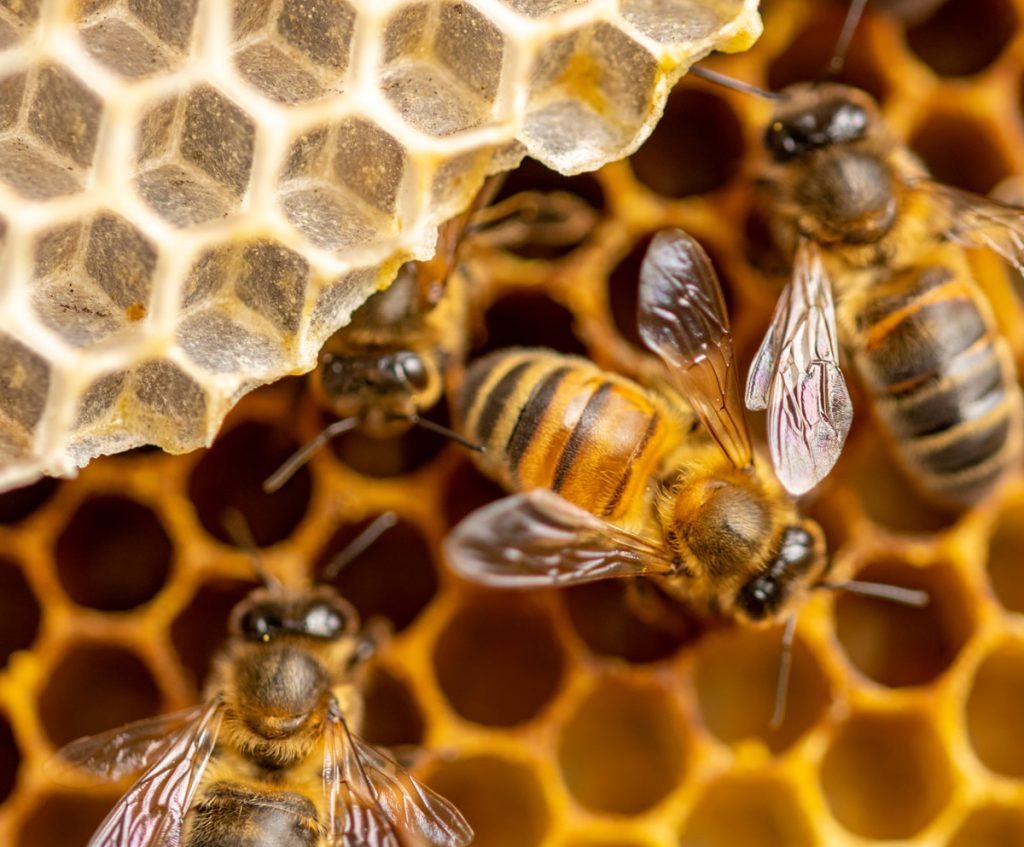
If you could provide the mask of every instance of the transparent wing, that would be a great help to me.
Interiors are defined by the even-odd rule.
[[[656,233],[641,266],[639,297],[639,330],[645,344],[668,365],[673,381],[734,465],[740,469],[752,462],[751,443],[744,418],[731,331],[718,277],[706,253],[693,238],[681,230],[673,229]]]
[[[947,237],[969,247],[984,247],[994,251],[1012,265],[1020,272],[1024,274],[1024,207],[985,197],[928,180],[921,180],[913,183],[915,189],[927,192],[948,208],[950,222]]]
[[[325,726],[324,786],[331,817],[328,823],[328,845],[346,847],[399,847],[403,842],[396,829],[422,840],[433,847],[464,847],[471,842],[474,833],[457,809],[445,799],[417,781],[393,760],[352,734],[335,702]]]
[[[117,803],[86,847],[181,847],[181,828],[214,747],[221,720],[221,705],[215,701],[202,709],[197,719],[171,738],[164,752]]]
[[[116,780],[142,771],[152,766],[163,754],[179,732],[201,718],[208,706],[198,705],[181,711],[135,722],[97,735],[81,738],[63,747],[47,765],[47,770],[59,777],[70,767],[109,780]]]
[[[445,542],[446,555],[453,568],[467,578],[477,582],[500,587],[532,587],[576,584],[609,578],[676,573],[678,569],[662,546],[615,526],[577,507],[549,490],[538,489],[501,499],[475,511],[454,528]]]
[[[852,405],[847,387],[838,363],[839,352],[831,288],[815,246],[805,239],[797,249],[793,279],[780,300],[767,335],[755,359],[748,381],[746,398],[749,408],[767,407],[768,440],[775,471],[785,488],[794,494],[802,494],[821,481],[833,467],[840,454],[852,421]]]

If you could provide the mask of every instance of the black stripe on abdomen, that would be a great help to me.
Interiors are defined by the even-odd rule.
[[[479,443],[487,445],[506,404],[517,388],[519,383],[526,371],[531,366],[531,361],[527,359],[519,362],[509,368],[481,401],[482,407],[475,423],[471,424],[472,432],[468,433],[469,437]],[[505,355],[482,360],[472,366],[469,377],[477,377],[473,370],[479,367],[482,372],[481,377],[473,383],[476,394],[486,381],[486,376],[505,359]],[[473,399],[467,396],[464,400],[465,414],[470,415],[475,406]]]
[[[559,458],[551,488],[556,492],[560,491],[582,445],[586,443],[592,432],[595,425],[599,422],[601,410],[612,387],[612,382],[604,381],[588,400]]]
[[[564,366],[552,371],[539,381],[520,410],[507,442],[505,450],[510,471],[518,482],[518,469],[523,457],[548,409],[560,383],[570,371],[570,367]]]

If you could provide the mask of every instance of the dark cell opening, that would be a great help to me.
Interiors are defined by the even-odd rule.
[[[604,197],[602,189],[596,178],[590,173],[568,176],[564,176],[548,168],[533,158],[526,157],[519,166],[508,174],[495,198],[496,203],[523,191],[559,191],[573,194],[585,201],[596,210],[604,207]]]
[[[981,72],[996,60],[1016,33],[1019,22],[1011,0],[949,0],[936,9],[932,15],[906,30],[906,41],[911,50],[941,76],[965,76]]]
[[[36,637],[40,620],[40,606],[21,569],[11,560],[0,558],[0,668],[4,667],[13,652],[29,647]]]
[[[256,586],[255,582],[222,579],[209,582],[200,587],[189,604],[172,623],[170,631],[172,643],[183,665],[192,678],[193,684],[199,688],[208,674],[214,654],[222,645],[228,635],[228,622],[232,609]]]
[[[357,610],[364,623],[376,617],[387,618],[398,632],[411,624],[437,591],[437,576],[430,550],[418,527],[400,520],[396,525],[388,529],[367,548],[347,564],[331,583]],[[327,564],[350,544],[375,518],[339,528],[316,559],[315,572],[319,575]]]
[[[1019,730],[1020,705],[1024,700],[1024,644],[1008,643],[994,650],[978,667],[966,702],[966,720],[969,740],[978,759],[994,773],[1018,779],[1024,778],[1024,735]]]
[[[5,716],[0,713],[0,803],[4,802],[14,789],[21,757],[18,747],[11,728]]]
[[[79,737],[90,735],[157,714],[161,700],[159,691],[145,664],[135,655],[122,648],[98,643],[81,643],[66,654],[53,670],[39,699],[39,714],[46,733],[56,746],[61,746]]]
[[[333,440],[331,447],[335,456],[343,463],[357,472],[371,476],[386,478],[409,473],[423,466],[436,457],[451,441],[443,436],[421,427],[413,427],[400,435],[387,438],[374,438],[358,430],[352,430]],[[423,417],[446,427],[450,426],[447,403],[443,400],[433,408],[425,412]],[[322,420],[325,427],[335,419],[325,415]]]
[[[646,142],[630,159],[634,173],[639,180],[662,196],[680,197],[711,192],[725,185],[736,173],[744,152],[742,129],[739,119],[725,100],[708,90],[678,85],[669,98],[663,116]]]
[[[59,793],[44,797],[23,823],[17,838],[17,847],[67,847],[86,844],[116,801],[113,795],[106,797]]]
[[[370,670],[364,691],[365,713],[361,734],[369,742],[392,749],[398,754],[419,746],[423,740],[425,728],[423,716],[413,692],[407,683],[398,676],[380,665],[375,665]]]
[[[966,113],[933,109],[914,133],[908,144],[923,159],[929,171],[938,181],[982,195],[987,194],[995,185],[1014,172],[1014,166],[998,143],[991,127]]]
[[[516,292],[504,295],[488,309],[485,315],[486,341],[472,352],[475,359],[489,352],[509,347],[542,347],[569,354],[586,355],[586,349],[574,333],[572,312],[541,294]]]
[[[682,606],[666,597],[659,596],[657,601],[663,606],[656,619],[648,620],[640,612],[630,594],[636,591],[655,591],[652,586],[632,586],[625,580],[610,580],[572,587],[562,594],[575,630],[590,650],[599,655],[618,657],[634,663],[654,662],[665,658],[699,637],[703,629],[700,622]]]
[[[449,477],[446,489],[444,505],[448,525],[452,527],[476,509],[504,495],[504,490],[482,474],[468,460],[458,465]]]
[[[262,484],[299,446],[294,440],[275,427],[255,422],[245,422],[224,433],[197,463],[189,482],[189,496],[205,529],[214,537],[227,544],[239,544],[225,526],[225,516],[229,509],[236,509],[242,513],[258,545],[265,547],[287,538],[300,523],[308,506],[311,489],[311,477],[308,467],[301,468],[281,489],[272,494],[264,494]]]
[[[5,525],[17,523],[23,520],[49,501],[59,486],[59,481],[51,478],[44,478],[31,485],[6,492],[0,494],[0,523]]]
[[[105,611],[126,611],[151,600],[165,584],[169,573],[173,551],[172,543],[155,513],[139,503],[118,496],[101,496],[86,500],[78,508],[56,541],[55,554],[58,575],[62,585],[72,600],[81,605]]]
[[[555,630],[546,612],[523,593],[473,593],[465,605],[457,611],[441,633],[435,646],[433,664],[440,688],[455,711],[468,720],[492,726],[513,726],[534,719],[557,693],[563,672],[564,658]]]

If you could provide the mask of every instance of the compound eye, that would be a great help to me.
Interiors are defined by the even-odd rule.
[[[739,607],[751,621],[761,621],[772,615],[781,607],[784,596],[780,583],[771,576],[766,574],[762,574],[749,581],[740,591],[737,598],[737,603]]]
[[[315,602],[306,610],[302,620],[303,633],[316,638],[333,639],[343,632],[346,626],[346,620],[343,614],[336,608],[325,602]]]
[[[427,373],[421,358],[417,355],[407,355],[402,358],[400,365],[406,381],[413,389],[421,391],[427,388],[429,380]]]
[[[269,641],[284,629],[284,622],[280,612],[274,609],[265,607],[256,607],[248,611],[242,618],[240,624],[240,630],[247,639],[258,641]]]
[[[849,102],[844,102],[836,108],[829,122],[827,133],[829,140],[834,143],[850,142],[862,139],[866,136],[868,128],[868,115],[866,110],[857,104]]]
[[[816,554],[815,539],[807,530],[799,526],[793,526],[786,529],[778,557],[777,562],[785,567],[786,571],[797,572],[804,572],[814,559]]]
[[[766,128],[764,142],[766,147],[774,160],[778,162],[785,162],[794,158],[800,151],[800,145],[794,135],[793,128],[782,121],[775,121]]]

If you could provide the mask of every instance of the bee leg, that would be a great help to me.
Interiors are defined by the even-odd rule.
[[[694,624],[684,608],[663,592],[649,579],[639,578],[628,581],[625,600],[628,610],[642,622],[675,638],[684,638],[693,634]]]

